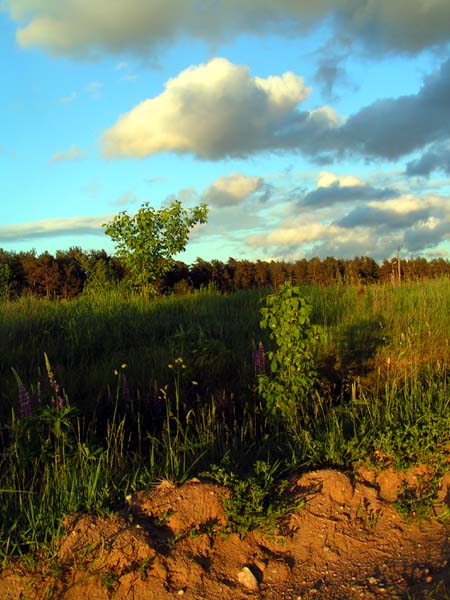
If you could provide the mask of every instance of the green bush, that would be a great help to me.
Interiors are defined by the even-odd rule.
[[[315,356],[315,350],[323,335],[319,327],[312,324],[310,318],[312,307],[301,295],[301,289],[286,281],[275,294],[268,295],[265,299],[265,306],[261,310],[262,318],[260,324],[262,329],[268,329],[270,339],[274,341],[276,348],[267,353],[270,364],[270,374],[263,373],[258,376],[258,389],[266,404],[267,410],[274,415],[290,421],[301,415],[306,418],[314,395],[313,391],[318,379]]]

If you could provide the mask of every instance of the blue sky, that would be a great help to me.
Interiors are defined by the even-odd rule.
[[[211,208],[208,223],[193,230],[187,252],[179,257],[185,260],[243,258],[268,260],[370,255],[379,260],[393,256],[401,245],[404,256],[450,257],[450,3],[446,0],[319,0],[164,0],[0,0],[0,195],[0,247],[12,251],[36,249],[37,253],[75,247],[114,249],[101,226],[122,209],[134,213],[145,201],[159,208],[175,196],[188,207],[205,201]]]

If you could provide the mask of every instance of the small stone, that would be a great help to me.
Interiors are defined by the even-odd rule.
[[[254,575],[249,568],[245,565],[238,574],[237,578],[240,584],[252,591],[258,591],[259,587],[258,581]]]
[[[374,585],[378,583],[379,583],[378,579],[375,579],[377,578],[371,576],[371,577],[368,578],[368,583],[372,585]]]
[[[181,596],[184,595],[185,591],[184,589],[180,589],[179,591],[178,589],[177,595]]]
[[[256,559],[255,561],[255,565],[262,573],[266,570],[267,566],[267,564],[264,560]]]

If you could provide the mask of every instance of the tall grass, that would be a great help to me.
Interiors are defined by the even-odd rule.
[[[41,399],[40,405],[34,407],[33,415],[19,418],[13,409],[10,422],[0,430],[2,450],[0,461],[0,509],[3,519],[0,535],[0,558],[5,565],[12,555],[26,553],[44,548],[50,553],[54,548],[54,543],[62,529],[64,515],[80,511],[102,512],[116,510],[122,506],[127,495],[133,491],[150,485],[163,478],[181,482],[189,476],[206,469],[213,463],[220,463],[226,455],[235,463],[258,437],[253,426],[250,406],[238,412],[234,406],[226,412],[213,398],[204,403],[188,406],[181,390],[181,372],[176,372],[171,383],[160,389],[160,397],[164,405],[164,418],[157,432],[145,430],[140,424],[140,415],[129,415],[123,405],[123,386],[126,382],[120,373],[117,378],[113,411],[104,424],[104,437],[99,436],[94,419],[88,422],[73,408],[68,405],[60,407]]]
[[[5,562],[11,555],[44,547],[51,549],[66,514],[78,511],[105,511],[118,509],[127,494],[165,477],[178,481],[218,466],[257,481],[254,465],[277,464],[277,472],[335,465],[348,468],[360,460],[382,460],[399,467],[420,461],[432,462],[439,470],[444,460],[443,448],[450,442],[450,419],[448,385],[448,336],[450,316],[450,281],[444,280],[420,284],[364,288],[364,294],[352,287],[319,288],[306,286],[302,291],[313,307],[312,321],[322,326],[326,340],[316,356],[322,380],[305,408],[294,406],[288,420],[274,420],[258,395],[252,355],[260,339],[268,349],[268,342],[258,325],[261,293],[243,292],[229,296],[207,293],[151,302],[110,293],[59,303],[25,298],[0,305],[0,372],[2,411],[0,434],[0,510],[4,520],[0,532],[0,555]],[[32,416],[18,416],[25,396],[34,400]],[[56,379],[65,389],[62,406],[55,402]]]
[[[2,383],[3,406],[9,411],[8,405],[14,400],[16,384],[10,367],[17,368],[24,382],[33,382],[42,365],[44,353],[47,354],[67,393],[74,403],[86,413],[92,412],[99,401],[104,400],[108,385],[114,383],[113,371],[126,362],[128,379],[144,393],[151,394],[151,389],[166,382],[169,375],[167,366],[175,356],[188,357],[192,378],[198,380],[205,392],[222,391],[224,381],[228,390],[237,391],[242,382],[247,380],[251,365],[251,340],[258,328],[258,293],[250,293],[226,297],[211,293],[195,294],[183,298],[175,297],[149,302],[138,296],[126,297],[118,293],[112,292],[82,297],[76,300],[59,303],[25,297],[13,302],[2,302],[0,313],[0,376]]]

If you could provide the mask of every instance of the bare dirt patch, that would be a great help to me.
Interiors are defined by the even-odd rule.
[[[150,490],[138,492],[128,499],[128,506],[121,514],[109,517],[86,515],[73,515],[65,521],[65,533],[60,542],[57,558],[32,569],[20,562],[0,573],[0,598],[6,600],[21,599],[102,600],[111,599],[162,600],[177,598],[193,600],[241,600],[255,598],[267,600],[296,600],[308,598],[339,600],[394,598],[425,598],[428,590],[433,590],[433,598],[448,598],[442,590],[450,584],[449,525],[439,517],[449,510],[450,477],[446,476],[440,482],[438,496],[431,517],[418,520],[411,511],[408,521],[401,517],[395,505],[405,490],[420,490],[431,474],[425,467],[402,474],[389,469],[378,471],[362,468],[351,476],[338,471],[326,470],[307,473],[293,483],[291,493],[306,498],[305,507],[293,512],[272,537],[255,531],[241,539],[237,534],[223,535],[227,520],[222,501],[229,491],[215,484],[192,480],[180,486],[165,482]]]

